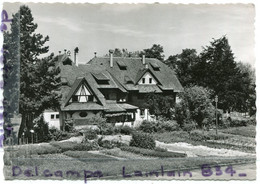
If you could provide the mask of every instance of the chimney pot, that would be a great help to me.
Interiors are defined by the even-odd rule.
[[[109,50],[110,56],[110,66],[112,69],[113,65],[113,50]]]
[[[77,46],[74,50],[74,61],[76,66],[78,66],[78,54],[79,50]]]
[[[144,66],[146,62],[145,61],[145,55],[143,53],[142,58],[142,62]]]
[[[97,52],[94,52],[94,56],[96,57]]]
[[[64,49],[64,53],[66,53],[66,51],[68,50]]]

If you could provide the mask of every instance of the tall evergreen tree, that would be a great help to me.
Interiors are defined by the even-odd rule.
[[[50,56],[44,59],[39,59],[39,56],[48,52],[48,46],[45,46],[45,44],[49,39],[49,37],[44,37],[40,34],[35,32],[37,28],[37,24],[33,22],[34,20],[29,7],[23,5],[15,15],[13,15],[13,20],[11,24],[11,33],[6,34],[5,44],[8,48],[12,46],[12,40],[16,40],[17,48],[13,50],[11,50],[13,55],[10,62],[15,62],[20,63],[20,71],[19,75],[20,79],[20,86],[18,89],[20,90],[19,107],[19,113],[22,114],[22,121],[19,132],[19,137],[24,131],[29,138],[30,134],[29,132],[33,127],[33,119],[43,112],[43,110],[49,107],[50,108],[54,106],[58,107],[58,101],[59,95],[53,92],[57,89],[59,82],[59,71],[55,70],[54,64],[54,60],[52,60],[53,55]],[[16,36],[20,40],[17,42]]]
[[[200,62],[195,66],[194,71],[194,76],[197,82],[197,84],[212,89],[214,92],[213,96],[218,95],[219,97],[219,107],[225,110],[232,110],[238,107],[238,102],[243,94],[243,89],[241,89],[244,84],[240,79],[240,74],[235,61],[233,53],[229,44],[226,36],[224,36],[219,39],[213,40],[210,45],[204,48],[200,56]]]

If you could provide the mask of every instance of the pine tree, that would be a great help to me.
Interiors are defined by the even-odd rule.
[[[55,69],[55,61],[52,59],[53,55],[43,59],[39,59],[39,56],[48,52],[48,47],[44,44],[50,40],[48,36],[44,37],[40,34],[35,32],[38,25],[35,23],[29,7],[23,5],[15,15],[13,15],[13,20],[11,24],[11,33],[7,33],[6,38],[6,47],[12,47],[12,39],[17,46],[17,47],[11,51],[15,54],[11,57],[14,58],[10,63],[15,62],[19,63],[20,71],[19,75],[20,79],[20,86],[18,89],[20,90],[19,99],[19,113],[22,114],[22,121],[19,132],[19,138],[24,132],[28,138],[30,135],[29,130],[33,129],[33,119],[39,115],[47,108],[59,107],[59,96],[57,92],[54,92],[58,89],[60,80],[59,77],[59,71]],[[16,40],[18,36],[19,41]]]
[[[225,35],[219,39],[213,40],[210,45],[204,48],[200,56],[200,62],[195,66],[194,77],[196,78],[197,84],[211,89],[214,91],[213,96],[218,95],[219,97],[219,107],[225,110],[231,111],[238,108],[238,103],[243,95],[244,91],[242,88],[244,84],[239,78],[241,77],[235,61],[233,53]]]

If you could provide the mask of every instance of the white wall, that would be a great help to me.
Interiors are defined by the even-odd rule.
[[[44,119],[49,125],[49,127],[54,127],[58,129],[60,129],[60,122],[56,115],[59,115],[59,112],[53,112],[55,111],[51,112],[46,112],[46,110],[43,114]],[[51,118],[52,115],[54,115],[54,119]]]
[[[156,81],[149,72],[147,72],[147,74],[146,72],[140,80],[139,80],[138,84],[141,84],[154,85],[158,83]],[[149,79],[152,78],[152,83],[149,83]],[[145,78],[145,83],[143,83],[143,78]]]

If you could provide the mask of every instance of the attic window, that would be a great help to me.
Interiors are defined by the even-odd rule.
[[[119,65],[120,70],[126,70],[127,68],[126,64],[122,61],[120,59],[118,62],[117,60],[118,67]]]
[[[93,75],[95,79],[98,84],[109,84],[109,78],[102,73],[92,73],[92,75]]]
[[[152,67],[155,71],[159,71],[160,70],[160,66],[156,63],[150,63]]]
[[[126,84],[134,84],[134,82],[129,76],[125,76],[124,81],[125,79]]]

